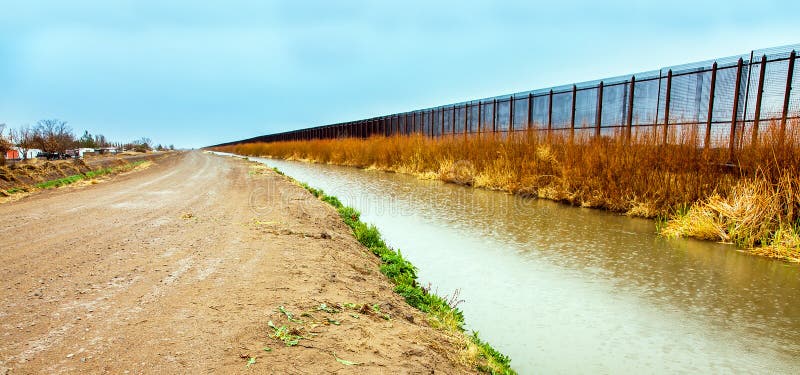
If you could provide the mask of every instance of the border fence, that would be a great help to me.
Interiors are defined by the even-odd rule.
[[[489,133],[509,134],[524,131],[587,133],[597,136],[623,134],[630,136],[632,131],[649,127],[662,127],[664,143],[668,142],[668,134],[678,134],[682,131],[691,131],[699,147],[729,147],[731,152],[747,142],[757,142],[759,131],[770,125],[779,127],[781,137],[785,134],[787,126],[800,117],[800,70],[796,61],[800,44],[752,51],[748,54],[670,67],[624,77],[619,77],[517,93],[388,115],[261,136],[217,145],[222,146],[246,143],[340,138],[421,134],[432,137]]]

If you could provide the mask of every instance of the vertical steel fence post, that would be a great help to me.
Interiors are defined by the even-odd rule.
[[[570,138],[573,139],[574,137],[575,127],[576,123],[575,122],[576,114],[577,92],[577,86],[573,84],[572,93],[571,113],[570,124]]]
[[[455,135],[456,132],[455,127],[456,123],[455,121],[456,109],[456,105],[453,105],[451,111],[450,131],[451,135]]]
[[[477,120],[478,124],[478,134],[482,133],[483,129],[483,123],[482,108],[483,104],[482,100],[478,100],[478,116]]]
[[[709,97],[709,102],[705,136],[704,143],[704,147],[707,151],[710,147],[710,142],[711,130],[713,119],[714,101],[715,99],[716,81],[718,65],[716,61],[715,61],[712,66],[711,80],[710,84]]]
[[[795,65],[796,55],[796,51],[793,50],[790,55],[788,65],[787,79],[785,91],[780,130],[780,141],[783,142],[784,141],[787,122],[789,106],[790,102],[790,96],[792,88],[793,76]]]
[[[497,132],[496,126],[497,114],[497,99],[493,99],[492,106],[492,132],[495,133]]]
[[[636,79],[635,75],[631,77],[629,94],[628,101],[628,110],[626,124],[625,137],[627,142],[631,141],[632,131],[632,127],[634,107],[634,103],[635,89]]]
[[[444,114],[445,108],[441,107],[439,108],[440,116],[440,137],[443,137],[444,135],[444,128],[445,124],[444,123]]]
[[[739,58],[737,65],[737,69],[734,92],[732,113],[731,122],[731,129],[729,137],[729,143],[730,161],[732,162],[734,157],[735,149],[736,129],[738,117],[739,104],[740,90],[743,66],[743,59]]]
[[[668,70],[666,86],[665,105],[663,135],[663,143],[666,145],[668,141],[668,134],[669,120],[671,101],[671,87],[673,74],[672,69]]]
[[[528,110],[526,116],[526,130],[530,130],[532,126],[532,120],[533,94],[529,92],[528,97]]]
[[[464,131],[465,137],[469,132],[469,124],[468,120],[470,112],[469,107],[470,103],[465,103],[464,108]]]
[[[509,135],[513,133],[514,129],[513,118],[514,120],[514,96],[512,95],[509,100],[509,129],[508,131]]]
[[[756,100],[754,118],[752,139],[751,143],[755,146],[758,141],[758,135],[762,101],[764,81],[765,70],[767,62],[767,58],[766,55],[762,55],[760,68],[759,75],[759,79],[756,96],[757,94]]]
[[[744,96],[744,107],[742,112],[743,114],[743,128],[746,123],[747,118],[746,117],[748,112],[748,108],[750,104],[749,101],[750,84],[751,82],[752,68],[754,57],[754,51],[751,51],[750,57],[748,62],[747,71],[746,84]]]
[[[435,108],[430,110],[430,126],[429,131],[430,137],[434,137],[435,135],[435,124],[436,110]]]
[[[548,137],[549,137],[552,127],[553,102],[553,91],[552,88],[549,92],[548,114],[547,133]]]
[[[602,81],[598,84],[598,88],[597,106],[595,124],[595,137],[600,137],[601,133],[602,112],[603,106],[602,107],[603,101],[604,82]]]

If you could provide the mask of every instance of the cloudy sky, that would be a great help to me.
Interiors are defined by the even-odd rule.
[[[531,1],[290,1],[186,1],[38,0],[16,1],[0,0],[0,121],[13,127],[46,118],[66,119],[78,134],[84,129],[126,142],[146,135],[156,142],[192,148],[263,134],[356,119],[520,91],[652,70],[660,67],[747,53],[753,49],[800,43],[800,1],[672,1],[668,2],[552,1],[548,6]]]

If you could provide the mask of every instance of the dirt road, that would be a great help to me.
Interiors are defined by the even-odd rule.
[[[415,373],[463,373],[469,370],[455,362],[459,356],[455,340],[428,326],[423,315],[403,302],[380,271],[378,259],[357,243],[333,209],[272,171],[254,170],[247,162],[194,151],[161,160],[150,168],[96,185],[47,191],[0,207],[0,374],[55,373]]]

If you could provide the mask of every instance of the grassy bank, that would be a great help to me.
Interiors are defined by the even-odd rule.
[[[88,171],[84,173],[76,174],[61,178],[47,181],[36,184],[31,188],[18,187],[9,189],[4,191],[3,194],[9,196],[16,193],[29,192],[35,189],[50,189],[70,185],[83,180],[91,180],[105,175],[122,173],[130,170],[149,162],[144,160],[125,164],[121,166],[104,168]]]
[[[304,183],[298,183],[316,197],[334,207],[344,222],[351,228],[356,239],[382,260],[380,271],[395,284],[394,291],[405,298],[407,303],[427,314],[429,323],[434,327],[458,336],[463,343],[463,360],[468,364],[483,372],[495,374],[515,374],[510,365],[510,359],[502,354],[480,339],[477,332],[465,334],[463,313],[452,305],[445,299],[420,286],[417,280],[416,268],[397,251],[391,248],[385,243],[376,227],[360,221],[360,213],[356,209],[343,205],[335,196],[327,195],[320,189],[316,189]],[[276,168],[277,173],[285,175]]]
[[[342,165],[404,173],[471,186],[554,200],[585,207],[594,207],[649,218],[658,218],[661,234],[672,236],[688,236],[737,244],[758,254],[796,261],[800,259],[800,145],[799,122],[790,123],[782,141],[776,122],[762,128],[756,145],[749,142],[752,134],[744,134],[745,144],[732,156],[726,147],[704,149],[702,137],[694,128],[670,128],[667,145],[663,141],[661,128],[635,129],[629,140],[621,136],[596,138],[580,134],[571,137],[567,134],[549,136],[533,132],[508,137],[488,136],[428,138],[420,136],[383,137],[244,144],[217,149],[242,155],[270,157]]]

